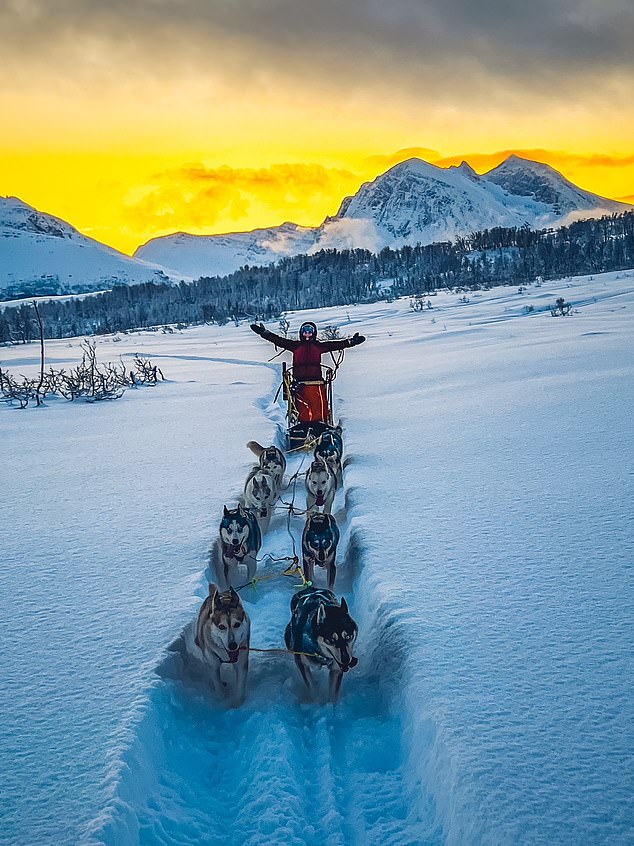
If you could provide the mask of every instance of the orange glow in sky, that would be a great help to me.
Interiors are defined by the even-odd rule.
[[[123,21],[98,3],[83,4],[84,16],[65,28],[41,0],[15,0],[0,17],[8,26],[3,56],[7,66],[0,82],[0,112],[5,118],[0,136],[0,195],[13,195],[76,226],[82,232],[128,253],[150,238],[180,230],[201,234],[243,230],[290,221],[313,226],[335,213],[343,197],[399,161],[415,155],[445,167],[465,159],[480,173],[492,168],[512,152],[550,164],[583,188],[616,200],[634,196],[634,109],[631,96],[634,74],[624,58],[593,74],[576,69],[574,50],[550,78],[523,52],[520,33],[516,47],[519,69],[516,78],[491,66],[492,58],[459,55],[464,67],[447,66],[421,65],[414,49],[409,53],[407,29],[411,4],[397,2],[388,35],[362,4],[357,6],[360,19],[341,42],[313,51],[307,34],[289,17],[300,47],[264,21],[249,26],[249,5],[187,0],[177,5],[192,16],[190,30],[180,19],[159,20],[152,4],[131,4],[130,21]],[[598,12],[589,25],[617,34],[619,27]],[[348,24],[343,21],[313,20],[313,24],[339,31]],[[448,23],[444,48],[451,55],[453,41]],[[513,68],[514,54],[500,58]],[[563,61],[554,48],[550,62]]]

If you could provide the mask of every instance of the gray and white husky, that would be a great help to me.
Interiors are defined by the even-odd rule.
[[[323,508],[323,513],[330,514],[337,486],[337,478],[324,459],[318,456],[314,459],[306,473],[307,504],[306,509],[309,514]]]
[[[275,481],[277,492],[281,490],[284,475],[286,468],[286,458],[283,452],[277,447],[273,445],[265,447],[254,441],[249,441],[246,446],[255,454],[259,461],[259,467],[264,471],[272,475]]]
[[[332,702],[337,702],[343,675],[358,664],[358,660],[352,655],[357,635],[357,624],[350,616],[347,604],[344,598],[339,603],[332,591],[306,586],[291,598],[291,619],[285,631],[285,642],[288,650],[298,654],[294,655],[296,665],[311,695],[315,694],[315,685],[310,667],[326,667],[329,671],[329,697]]]
[[[324,459],[337,478],[338,486],[341,486],[343,479],[343,469],[342,465],[343,451],[343,444],[342,429],[339,424],[337,427],[330,427],[325,429],[320,436],[314,451],[315,458],[320,457]]]
[[[209,592],[200,609],[196,623],[194,643],[201,649],[204,662],[210,669],[212,686],[219,699],[229,696],[235,706],[241,705],[245,698],[249,658],[250,630],[250,621],[238,594],[233,588],[221,593],[215,584],[209,584]],[[222,665],[231,666],[233,672],[223,674],[229,677],[229,682],[222,681]]]
[[[225,505],[219,531],[222,571],[226,588],[230,586],[230,572],[235,570],[239,564],[244,564],[247,569],[248,580],[251,581],[255,576],[257,564],[257,554],[261,546],[261,534],[257,519],[253,511],[239,505],[234,509],[228,509]]]
[[[245,506],[255,513],[261,532],[266,532],[268,528],[277,496],[277,488],[274,477],[268,472],[256,467],[249,474],[245,483],[244,494]]]

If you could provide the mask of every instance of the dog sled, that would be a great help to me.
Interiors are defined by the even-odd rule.
[[[309,449],[325,430],[333,427],[333,396],[332,383],[335,377],[335,369],[321,364],[322,379],[314,382],[297,382],[293,376],[293,368],[282,363],[282,397],[287,404],[287,449],[292,450],[305,448]]]

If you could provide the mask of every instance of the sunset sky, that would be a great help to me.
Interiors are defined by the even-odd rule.
[[[443,166],[467,159],[479,173],[491,168],[512,152],[549,163],[582,187],[611,198],[634,200],[634,8],[632,0],[377,0],[13,0],[0,0],[0,195],[12,195],[72,223],[83,232],[128,253],[149,238],[179,230],[207,234],[281,224],[285,219],[312,226],[336,211],[342,198],[398,161],[416,155]]]

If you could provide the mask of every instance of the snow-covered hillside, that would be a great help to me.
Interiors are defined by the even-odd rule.
[[[213,236],[198,236],[182,233],[152,239],[137,249],[134,256],[162,265],[178,267],[184,275],[194,278],[207,275],[226,275],[245,265],[264,265],[275,262],[285,256],[307,253],[315,243],[315,230],[290,223],[285,223],[280,226],[267,229],[257,229],[250,232]]]
[[[207,590],[209,556],[224,504],[235,503],[252,460],[245,441],[279,439],[284,412],[275,399],[280,364],[267,362],[272,349],[245,326],[204,326],[171,335],[147,333],[96,339],[100,359],[146,355],[158,362],[169,381],[100,406],[56,401],[23,412],[0,405],[3,462],[2,551],[4,608],[1,617],[0,753],[2,841],[12,845],[224,843],[228,846],[525,846],[630,846],[634,827],[634,737],[630,688],[634,637],[632,562],[634,558],[633,475],[634,271],[545,283],[542,287],[432,296],[432,308],[414,312],[406,300],[288,315],[293,332],[306,317],[368,336],[367,343],[348,352],[335,384],[336,410],[344,426],[347,466],[334,511],[342,527],[337,593],[347,597],[359,626],[358,666],[346,676],[338,707],[306,704],[290,656],[252,654],[247,702],[240,711],[221,711],[202,680],[183,670],[182,638]],[[252,619],[252,645],[281,647],[295,580],[280,577],[241,592]],[[37,371],[37,346],[0,348],[1,365],[20,374]],[[274,518],[264,551],[284,557],[293,551],[284,510]],[[67,367],[79,359],[79,339],[46,343],[50,364]],[[573,315],[553,319],[548,308],[561,295],[575,307]],[[291,517],[290,532],[298,544],[304,517]],[[268,560],[261,570],[272,574],[279,566]]]
[[[167,281],[168,273],[165,269],[144,261],[127,256],[95,240],[83,235],[65,221],[42,212],[14,197],[0,197],[0,294],[6,295],[69,292],[80,292],[110,288],[115,284],[132,284],[150,281]]]
[[[481,177],[464,161],[459,167],[441,168],[416,158],[398,164],[372,181],[364,184],[355,195],[344,199],[337,214],[315,229],[303,228],[287,223],[278,227],[246,233],[212,236],[177,235],[154,239],[136,250],[136,257],[174,267],[193,276],[232,272],[245,264],[265,264],[285,256],[331,248],[364,248],[376,252],[385,247],[448,240],[487,228],[529,225],[534,228],[550,226],[579,217],[625,211],[630,206],[581,190],[551,167],[514,156]]]

